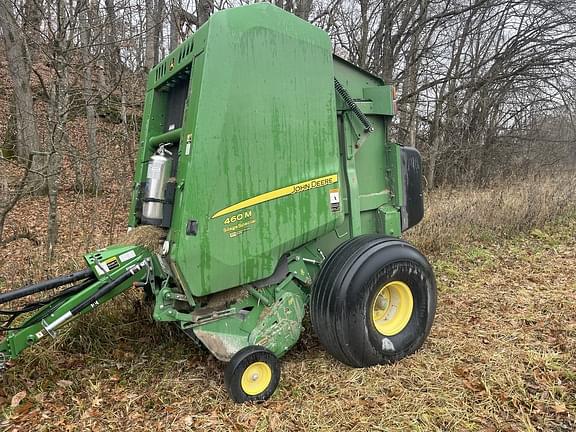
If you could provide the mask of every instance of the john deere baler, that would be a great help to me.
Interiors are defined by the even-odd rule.
[[[393,89],[380,79],[334,55],[327,33],[271,4],[263,3],[220,11],[149,73],[129,221],[131,233],[144,233],[135,244],[115,246],[86,255],[86,270],[0,295],[0,305],[49,289],[53,297],[4,311],[6,336],[0,344],[0,356],[8,360],[66,323],[135,285],[142,287],[154,296],[154,319],[173,322],[226,364],[225,384],[234,401],[264,400],[272,395],[281,377],[278,361],[300,338],[304,314],[308,308],[316,335],[332,356],[355,368],[396,361],[420,348],[430,330],[436,307],[436,289],[432,270],[426,259],[411,245],[398,239],[402,232],[422,220],[421,160],[417,151],[388,141],[388,129],[395,110]]]

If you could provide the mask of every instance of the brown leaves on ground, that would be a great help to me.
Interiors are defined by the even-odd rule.
[[[576,427],[576,222],[575,218],[507,240],[477,241],[430,256],[436,270],[439,287],[438,315],[428,341],[420,352],[393,365],[351,370],[328,356],[308,328],[299,344],[282,359],[282,383],[272,399],[260,405],[236,405],[229,400],[223,384],[223,365],[210,355],[195,348],[192,342],[170,325],[152,322],[138,304],[136,292],[124,295],[92,315],[81,318],[54,342],[47,340],[25,352],[3,376],[0,391],[0,429],[20,431],[37,430],[106,430],[316,431],[401,431],[405,430],[428,431],[573,431]],[[83,247],[77,242],[72,250],[63,248],[64,256],[75,257]],[[69,215],[86,211],[80,204],[73,213],[63,207],[64,223]],[[107,235],[98,230],[98,243],[105,244]],[[26,278],[26,266],[14,278]]]
[[[229,401],[222,384],[221,365],[209,355],[196,351],[187,340],[167,327],[133,315],[130,304],[116,303],[104,318],[102,340],[95,351],[83,352],[75,343],[58,351],[47,346],[31,349],[6,376],[6,389],[16,396],[28,390],[32,405],[23,410],[6,407],[7,425],[20,430],[67,427],[96,430],[123,429],[127,423],[132,430],[480,430],[572,430],[574,426],[576,383],[575,345],[576,301],[576,246],[574,239],[574,220],[559,230],[552,228],[547,240],[528,235],[503,244],[475,245],[434,257],[440,284],[439,314],[429,341],[421,352],[392,366],[382,366],[364,370],[348,369],[327,356],[310,332],[283,361],[283,379],[279,391],[265,404],[238,406]],[[82,324],[78,325],[77,334],[82,334]]]

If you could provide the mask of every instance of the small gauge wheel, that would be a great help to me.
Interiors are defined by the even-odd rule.
[[[225,370],[224,378],[226,387],[232,400],[238,403],[267,400],[273,394],[277,387],[280,379],[280,368],[278,359],[272,352],[265,348],[253,345],[243,348],[234,355]]]

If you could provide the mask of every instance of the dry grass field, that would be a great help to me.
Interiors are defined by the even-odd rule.
[[[437,316],[431,335],[421,351],[397,364],[361,370],[348,368],[326,355],[307,323],[303,339],[282,360],[282,383],[270,401],[257,405],[235,405],[229,400],[223,385],[223,365],[195,345],[170,325],[152,322],[136,291],[115,300],[94,315],[82,318],[52,342],[47,340],[24,353],[0,379],[0,430],[18,431],[147,430],[274,431],[576,431],[576,244],[575,179],[560,182],[548,180],[481,191],[444,191],[430,195],[427,219],[407,237],[429,255],[437,275],[439,294]],[[74,267],[81,252],[113,242],[121,232],[125,204],[119,197],[76,200],[63,200],[62,223],[66,230],[56,261],[50,264],[41,261],[42,248],[26,240],[15,241],[0,250],[0,291]],[[43,217],[36,201],[27,198],[14,212],[41,234]],[[119,225],[108,225],[113,217]]]

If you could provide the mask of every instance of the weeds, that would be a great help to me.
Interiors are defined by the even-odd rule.
[[[489,241],[510,236],[522,232],[528,232],[534,228],[541,227],[558,219],[576,213],[576,175],[563,175],[555,178],[549,177],[540,178],[536,177],[499,184],[487,189],[475,190],[465,189],[435,190],[426,196],[426,209],[424,221],[408,232],[406,237],[425,251],[431,253],[441,251],[447,247],[474,241]]]

